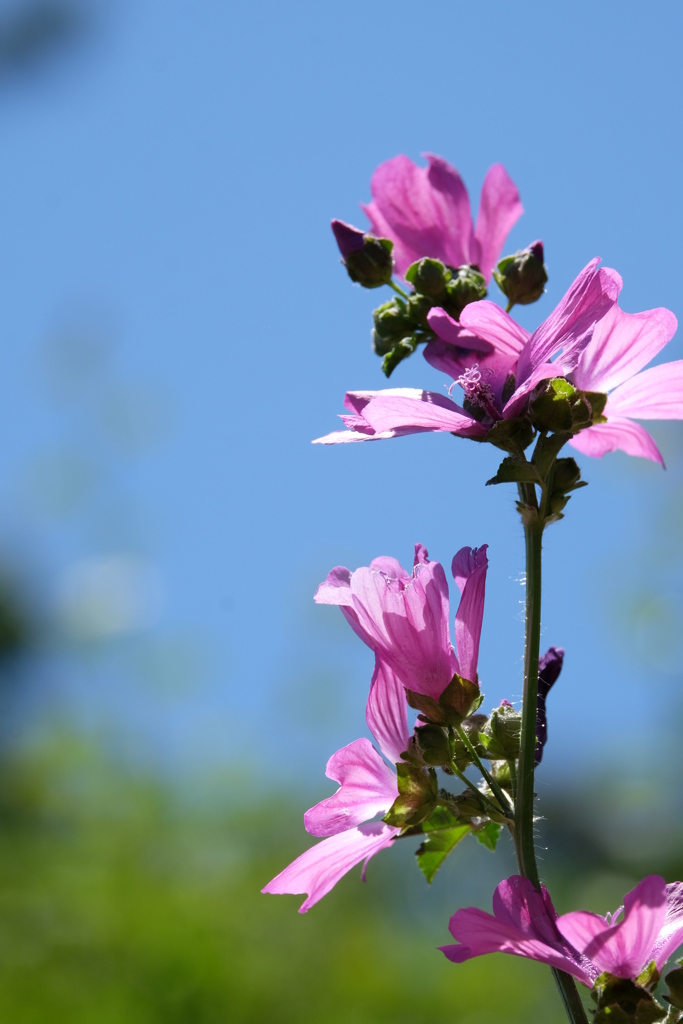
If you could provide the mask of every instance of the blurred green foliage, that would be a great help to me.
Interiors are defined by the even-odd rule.
[[[455,967],[434,948],[448,939],[445,923],[452,910],[444,878],[442,919],[438,923],[402,916],[400,870],[389,855],[372,862],[369,885],[360,885],[356,871],[306,916],[295,912],[302,898],[261,896],[260,887],[304,847],[298,815],[287,804],[264,797],[227,809],[211,801],[182,800],[170,785],[110,764],[91,747],[72,739],[4,757],[0,779],[0,1020],[19,1024],[162,1024],[217,1024],[251,1022],[355,1024],[540,1022],[551,1024],[564,1018],[548,971],[540,965],[499,955]]]

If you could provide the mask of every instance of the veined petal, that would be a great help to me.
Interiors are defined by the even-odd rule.
[[[454,557],[452,564],[453,576],[461,592],[461,598],[455,618],[455,630],[456,648],[460,674],[472,682],[477,681],[477,668],[485,598],[485,585],[488,563],[486,553],[488,545],[484,545],[479,548],[462,548]]]
[[[306,851],[279,874],[260,891],[264,893],[279,894],[290,894],[306,893],[308,897],[298,910],[304,913],[330,891],[339,880],[353,867],[362,861],[366,861],[390,845],[400,829],[378,822],[370,822],[328,838]]]
[[[678,948],[683,942],[683,882],[674,882],[666,886],[667,909],[664,924],[660,932],[650,955],[655,961],[660,972],[667,960]]]
[[[432,392],[414,390],[412,395],[408,397],[378,395],[370,401],[364,411],[364,416],[377,432],[401,430],[416,432],[427,430],[441,432],[449,432],[468,437],[483,437],[487,429],[471,417],[462,409],[445,397]]]
[[[343,430],[335,431],[314,440],[310,443],[317,444],[334,444],[386,440],[428,430],[431,428],[426,427],[422,428],[410,428],[382,431],[376,431],[372,433],[368,433],[355,430]]]
[[[384,215],[378,203],[373,201],[365,205],[361,203],[361,207],[370,221],[372,233],[378,237],[391,239],[394,244],[392,252],[396,272],[402,276],[410,264],[419,258],[411,247],[403,242]]]
[[[366,708],[366,721],[370,730],[375,737],[383,754],[393,763],[400,762],[402,752],[407,750],[410,734],[408,729],[406,696],[404,688],[393,670],[380,656],[376,656],[375,667]]]
[[[518,190],[502,164],[494,164],[487,173],[482,188],[476,226],[474,234],[480,248],[479,265],[482,273],[488,282],[499,259],[508,234],[523,212]]]
[[[642,425],[628,418],[611,416],[607,423],[600,423],[588,428],[573,436],[569,443],[577,450],[589,456],[599,458],[612,451],[621,450],[630,455],[643,457],[659,463],[664,467],[664,460],[653,438]]]
[[[617,273],[607,268],[598,270],[599,259],[595,258],[583,269],[553,312],[533,333],[527,345],[520,355],[518,366],[518,381],[524,381],[538,364],[548,362],[561,348],[564,353],[565,373],[570,371],[582,350],[590,339],[594,326],[616,302],[622,282]]]
[[[414,578],[395,580],[368,567],[361,567],[352,574],[351,583],[355,612],[361,628],[371,637],[371,646],[394,670],[403,685],[418,692],[438,697],[451,679],[455,669],[449,633],[448,588],[443,568],[437,561],[416,566]]]
[[[385,814],[398,795],[396,776],[367,739],[361,738],[340,749],[329,759],[326,769],[326,776],[340,784],[340,788],[331,796],[321,801],[304,814],[305,829],[314,836],[326,836],[335,835],[369,820],[379,813]]]
[[[615,304],[597,324],[590,342],[584,350],[572,375],[572,381],[583,390],[607,392],[633,377],[657,355],[673,336],[677,327],[676,317],[668,309],[659,308],[634,314],[626,313]]]
[[[371,221],[374,232],[392,239],[395,245],[393,254],[397,270],[402,276],[411,262],[424,257],[436,258],[455,266],[468,262],[472,236],[471,216],[467,191],[457,171],[440,157],[428,155],[429,168],[419,167],[403,154],[380,164],[371,178],[372,203],[364,209]]]
[[[434,307],[427,315],[427,320],[431,328],[442,340],[462,349],[484,353],[493,352],[493,346],[486,340],[464,327],[450,316],[446,311],[439,307]]]
[[[555,948],[534,937],[525,933],[508,922],[498,920],[493,916],[475,908],[466,908],[456,912],[450,920],[450,931],[460,944],[440,947],[441,951],[453,962],[460,963],[477,956],[495,952],[506,953],[532,959],[567,972],[584,984],[592,988],[594,978],[587,969],[587,965],[582,965],[561,949]]]
[[[513,318],[497,305],[489,300],[484,299],[467,305],[462,312],[460,321],[461,325],[488,342],[500,353],[517,357],[529,340],[531,334],[515,322]]]
[[[667,906],[665,880],[659,876],[653,875],[646,878],[624,898],[624,919],[614,926],[598,915],[582,911],[567,914],[557,919],[556,924],[558,929],[571,945],[592,961],[600,972],[607,971],[622,978],[635,978],[652,958],[652,950],[666,918]]]
[[[609,396],[605,414],[610,421],[612,411],[618,416],[635,417],[641,419],[683,419],[683,360],[663,364],[644,370],[615,389]]]

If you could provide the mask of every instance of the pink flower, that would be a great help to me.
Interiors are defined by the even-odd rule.
[[[308,896],[299,909],[302,914],[328,893],[351,868],[363,861],[363,880],[368,860],[391,844],[401,830],[380,821],[370,821],[378,814],[386,814],[398,796],[396,773],[392,771],[369,741],[363,737],[338,750],[328,761],[326,775],[341,785],[336,792],[305,813],[304,820],[306,829],[311,835],[328,837],[301,855],[263,888],[264,894],[304,893]],[[407,749],[409,737],[404,689],[391,669],[377,657],[366,713],[366,721],[383,754],[394,764],[401,760],[401,753]]]
[[[337,604],[356,633],[397,676],[404,687],[437,700],[456,672],[473,682],[477,681],[477,663],[484,604],[485,581],[488,564],[485,545],[477,549],[463,548],[454,557],[451,569],[462,596],[455,621],[455,631],[458,654],[457,659],[450,640],[448,586],[444,570],[438,562],[430,562],[423,545],[416,545],[413,572],[409,574],[394,558],[382,557],[353,572],[342,566],[333,569],[314,595],[317,603]]]
[[[471,409],[476,409],[476,416],[443,395],[415,389],[392,389],[375,392],[348,392],[344,403],[352,414],[341,417],[348,430],[334,432],[317,440],[327,444],[381,439],[425,431],[449,432],[463,437],[482,438],[496,421],[521,415],[531,393],[540,381],[560,375],[569,375],[575,370],[599,323],[615,306],[621,286],[621,277],[609,268],[598,269],[598,258],[584,268],[550,316],[530,335],[498,306],[486,299],[464,307],[459,325],[440,309],[429,313],[430,324],[441,336],[441,340],[428,343],[425,354],[430,363],[450,374],[462,388]],[[490,353],[472,354],[472,336],[493,346]]]
[[[668,309],[660,308],[634,314],[625,313],[616,304],[599,323],[569,378],[579,389],[609,393],[604,412],[608,422],[594,425],[576,435],[570,443],[585,454],[599,458],[608,452],[620,449],[631,455],[643,456],[663,464],[662,456],[648,431],[632,419],[683,419],[683,361],[667,363],[646,369],[642,369],[670,340],[677,328],[677,319]]]
[[[493,896],[493,916],[476,908],[459,909],[450,919],[449,929],[459,944],[441,947],[447,958],[458,963],[490,952],[502,952],[533,959],[564,971],[590,987],[601,973],[606,971],[618,977],[635,979],[653,959],[659,970],[683,941],[683,883],[677,882],[667,885],[661,876],[648,876],[626,895],[623,907],[605,917],[584,911],[573,912],[558,917],[545,887],[539,893],[528,879],[515,875],[499,884]]]
[[[440,157],[427,153],[428,167],[419,167],[403,154],[380,164],[371,179],[372,201],[363,208],[370,220],[374,234],[394,241],[393,255],[397,272],[403,275],[410,264],[424,257],[435,258],[452,267],[468,264],[478,265],[487,282],[499,258],[507,235],[523,212],[516,187],[501,164],[492,165],[487,174],[482,189],[476,226],[474,230],[468,193],[458,171]]]

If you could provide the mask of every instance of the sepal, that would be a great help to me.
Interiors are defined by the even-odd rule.
[[[605,972],[595,982],[591,995],[597,1006],[594,1018],[594,1024],[655,1024],[666,1017],[666,1010],[654,998],[648,988],[629,979],[620,978]]]
[[[663,995],[664,1000],[683,1012],[683,966],[678,966],[668,973],[664,979],[669,989],[668,995]],[[676,961],[680,965],[683,961]]]
[[[526,449],[534,440],[535,432],[529,420],[521,417],[519,418],[503,419],[497,422],[488,432],[483,440],[511,454],[518,454]]]
[[[421,713],[424,721],[435,725],[459,725],[477,710],[484,699],[477,684],[466,679],[456,673],[437,701],[433,698],[406,688],[406,695],[409,706]]]
[[[427,769],[408,763],[400,762],[396,765],[399,795],[390,809],[382,820],[389,825],[402,828],[419,824],[430,816],[437,804],[438,789],[435,771],[431,768]]]

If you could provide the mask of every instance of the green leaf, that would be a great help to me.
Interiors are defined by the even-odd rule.
[[[529,421],[525,418],[501,419],[489,430],[484,440],[507,452],[516,453],[525,450],[533,440],[535,433]]]
[[[416,852],[418,864],[428,883],[431,883],[436,873],[451,852],[471,830],[471,826],[467,824],[461,824],[454,827],[431,831],[428,837],[420,846]]]
[[[501,824],[491,821],[489,821],[474,832],[476,839],[489,850],[495,851],[500,835],[501,829]]]
[[[523,462],[513,457],[506,457],[502,462],[497,470],[496,475],[487,481],[486,485],[514,482],[528,482],[540,484],[543,482],[535,466],[529,462]]]

